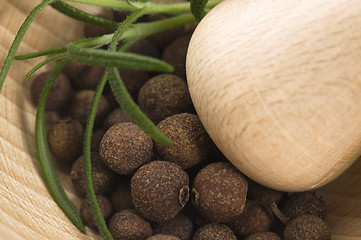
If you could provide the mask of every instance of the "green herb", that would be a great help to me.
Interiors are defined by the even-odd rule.
[[[36,145],[37,149],[40,166],[43,176],[49,191],[56,202],[68,217],[80,231],[85,232],[85,228],[82,222],[80,215],[75,207],[71,202],[67,196],[56,174],[54,166],[51,158],[51,154],[48,145],[44,123],[44,116],[46,101],[47,96],[54,82],[59,75],[65,67],[69,62],[70,60],[64,59],[54,68],[50,75],[42,92],[38,105],[36,117],[35,134]]]
[[[199,21],[204,17],[205,13],[206,15],[205,8],[208,2],[208,0],[191,0],[190,3],[191,11],[197,20]]]
[[[100,99],[102,92],[107,81],[107,74],[104,74],[96,89],[88,119],[85,130],[84,143],[84,171],[86,187],[86,192],[95,221],[99,231],[102,237],[107,240],[112,240],[113,238],[109,231],[107,227],[101,211],[97,200],[93,185],[91,163],[91,141],[93,128],[97,109]]]
[[[92,174],[90,154],[90,145],[95,116],[100,98],[105,85],[108,81],[119,105],[132,121],[139,126],[142,130],[156,141],[166,145],[172,144],[171,142],[140,109],[133,101],[124,84],[117,68],[122,68],[147,71],[172,72],[174,67],[161,60],[137,54],[123,52],[136,41],[156,33],[164,31],[193,22],[202,18],[208,10],[218,4],[222,0],[193,0],[189,2],[169,4],[157,4],[144,0],[69,0],[69,1],[119,10],[132,11],[131,15],[120,23],[89,14],[68,4],[63,0],[44,0],[31,11],[20,28],[10,48],[0,73],[0,92],[13,60],[20,60],[50,55],[54,55],[41,62],[28,72],[27,78],[43,66],[52,61],[62,59],[58,65],[53,69],[43,90],[38,106],[36,118],[35,137],[40,166],[46,184],[55,201],[68,217],[80,231],[85,232],[85,228],[78,212],[66,195],[56,175],[46,137],[44,121],[46,98],[56,78],[70,61],[75,61],[86,64],[102,66],[106,68],[105,72],[96,90],[86,126],[84,144],[84,165],[87,195],[90,201],[92,210],[100,233],[104,239],[113,239],[107,228],[95,196],[92,180]],[[25,33],[31,23],[40,11],[49,4],[55,9],[65,15],[80,21],[117,30],[112,34],[108,34],[98,37],[76,40],[64,46],[18,56],[14,56]],[[167,19],[146,23],[134,23],[138,18],[148,13],[162,13],[168,15]],[[110,43],[109,50],[97,49]],[[122,43],[120,50],[116,50],[119,43]]]
[[[57,1],[55,0],[44,0],[37,6],[31,11],[27,17],[17,33],[13,42],[8,52],[8,54],[3,64],[0,74],[0,93],[2,88],[2,87],[10,67],[15,54],[20,44],[22,39],[26,32],[28,28],[39,12],[47,5],[51,3]]]

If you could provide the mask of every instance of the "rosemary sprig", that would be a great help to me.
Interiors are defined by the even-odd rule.
[[[35,7],[29,14],[23,23],[18,31],[12,44],[8,52],[8,54],[3,64],[2,68],[0,72],[0,93],[2,88],[2,87],[9,70],[11,66],[12,61],[17,50],[28,28],[32,22],[41,10],[46,6],[58,0],[43,0],[40,4]]]
[[[49,62],[62,59],[58,65],[53,69],[43,90],[38,106],[36,118],[35,137],[40,166],[46,184],[52,196],[59,206],[79,230],[85,232],[85,228],[77,210],[67,197],[56,175],[46,137],[44,118],[46,99],[52,85],[65,66],[71,61],[76,61],[90,65],[97,65],[106,67],[105,73],[96,89],[91,109],[85,129],[84,152],[84,167],[87,195],[100,233],[104,239],[113,239],[108,230],[97,202],[93,186],[90,153],[90,145],[95,116],[100,97],[107,81],[108,81],[119,105],[132,121],[156,141],[168,145],[172,143],[140,109],[134,102],[127,90],[119,74],[118,68],[124,68],[138,70],[168,72],[173,70],[172,66],[163,61],[149,57],[136,54],[125,53],[126,48],[137,40],[153,34],[199,20],[208,10],[223,0],[192,0],[191,3],[157,4],[144,1],[94,0],[67,0],[71,2],[75,2],[115,9],[116,10],[127,10],[133,12],[125,21],[119,23],[89,14],[70,5],[61,0],[44,0],[32,10],[20,28],[7,55],[0,73],[0,91],[11,65],[13,59],[19,60],[49,55],[53,56],[41,62],[28,72],[27,77]],[[58,11],[77,20],[100,26],[117,29],[114,34],[109,34],[98,37],[73,41],[66,46],[41,51],[14,57],[22,39],[29,26],[39,12],[49,4]],[[147,23],[133,23],[141,16],[150,13],[163,13],[173,16],[163,20]],[[106,45],[110,43],[109,52],[95,48]],[[123,43],[118,53],[116,49],[119,41]]]

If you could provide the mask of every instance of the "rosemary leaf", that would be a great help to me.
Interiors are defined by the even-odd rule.
[[[89,201],[93,216],[99,231],[102,237],[106,240],[113,240],[112,236],[108,229],[99,206],[94,189],[92,176],[91,155],[91,142],[92,134],[96,113],[98,107],[102,92],[107,81],[107,73],[104,73],[95,91],[95,94],[91,105],[91,109],[89,113],[85,130],[84,143],[84,170],[86,189],[87,196]]]
[[[64,52],[63,54],[59,54],[48,58],[38,64],[34,67],[26,74],[26,78],[28,78],[33,74],[39,69],[48,63],[52,61],[60,59],[66,57],[66,55]]]
[[[29,26],[41,10],[46,6],[58,0],[43,0],[40,4],[35,7],[29,14],[23,23],[18,31],[12,44],[5,59],[4,63],[0,72],[0,93],[6,77],[11,65],[12,61],[17,50],[20,44],[22,39],[26,32]]]
[[[37,109],[35,131],[35,137],[38,156],[41,171],[43,175],[46,184],[50,193],[58,205],[73,223],[80,231],[85,232],[85,228],[82,222],[80,215],[75,207],[69,199],[66,194],[56,174],[55,168],[52,161],[46,135],[46,131],[44,121],[44,115],[47,96],[54,82],[59,75],[65,67],[69,62],[67,59],[63,59],[53,70],[50,75],[47,81],[41,94]]]
[[[164,61],[154,58],[137,54],[120,52],[112,52],[105,50],[98,49],[94,49],[82,48],[71,44],[68,45],[68,49],[67,53],[70,60],[81,63],[91,65],[107,67],[115,67],[123,69],[127,69],[147,71],[160,72],[173,72],[173,67],[169,64]]]
[[[58,1],[51,4],[52,7],[65,15],[77,20],[85,22],[90,24],[99,26],[113,29],[117,28],[117,27],[119,23],[97,16],[87,13],[72,6],[62,1]]]
[[[156,126],[141,110],[138,105],[135,104],[127,90],[123,82],[120,77],[118,70],[114,66],[106,69],[109,75],[109,82],[112,90],[117,101],[121,108],[131,120],[145,132],[149,136],[156,141],[162,144],[167,145],[171,145],[171,140],[160,131]]]
[[[204,11],[206,6],[208,2],[208,0],[191,0],[190,3],[190,8],[192,13],[197,21],[199,21],[205,16],[206,12]]]

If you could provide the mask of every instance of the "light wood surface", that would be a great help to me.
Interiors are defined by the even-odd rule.
[[[41,59],[14,62],[0,97],[0,219],[0,240],[23,240],[94,239],[101,239],[88,229],[88,235],[81,234],[68,220],[49,195],[41,177],[35,151],[34,136],[35,108],[29,103],[29,93],[28,89],[30,81],[24,78],[27,71],[37,63]],[[359,161],[338,179],[319,190],[320,194],[323,195],[330,211],[327,219],[333,233],[333,239],[342,240],[361,239],[361,162]],[[19,49],[19,53],[25,53],[60,46],[81,35],[81,25],[75,24],[76,22],[62,16],[48,6],[38,17],[36,21],[31,27]],[[35,0],[0,0],[0,64],[1,66],[15,34],[25,17],[35,5],[41,1]],[[64,168],[58,172],[70,198],[79,206],[79,199],[73,193],[73,188]]]
[[[248,176],[264,185],[286,191],[303,191],[320,187],[336,178],[350,166],[361,154],[361,32],[358,28],[361,24],[361,1],[325,0],[291,0],[287,1],[251,0],[228,0],[221,3],[204,18],[197,28],[192,38],[188,52],[187,63],[187,76],[191,95],[196,109],[204,126],[217,145],[232,163]]]

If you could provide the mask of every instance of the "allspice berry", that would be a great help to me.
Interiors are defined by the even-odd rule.
[[[165,221],[171,219],[181,211],[189,199],[189,178],[185,171],[179,165],[165,161],[153,161],[144,165],[137,170],[131,179],[131,186],[132,198],[135,209],[144,217],[150,221],[157,222]]]
[[[295,218],[288,223],[284,231],[284,240],[303,240],[307,239],[318,240],[330,240],[331,236],[329,228],[326,222],[314,215],[306,214],[308,215],[302,215]]]
[[[281,199],[285,196],[285,192],[275,190],[261,185],[253,181],[248,179],[248,183],[249,185],[248,189],[247,198],[251,199],[255,201],[266,209],[270,214],[270,215],[272,219],[272,211],[271,206],[273,202],[277,204],[279,203]]]
[[[191,219],[186,215],[182,213],[179,213],[174,217],[169,220],[157,223],[152,224],[153,233],[155,234],[159,234],[172,235],[177,237],[182,240],[190,240],[193,232],[193,224]]]
[[[138,97],[138,103],[140,107],[143,111],[153,122],[157,123],[165,118],[175,114],[181,113],[188,112],[192,110],[192,103],[186,82],[178,76],[171,74],[161,74],[152,78],[143,85],[139,92]]]
[[[215,162],[217,163],[212,163],[202,168],[196,176],[194,180],[192,191],[192,203],[203,216],[210,221],[223,223],[231,221],[241,214],[245,208],[248,185],[246,178],[235,168],[229,162]]]
[[[92,152],[91,155],[92,173],[94,190],[96,194],[103,194],[105,195],[111,192],[116,181],[116,174],[109,169],[103,162],[98,152]],[[75,189],[79,194],[83,196],[86,194],[86,190],[84,170],[84,156],[82,155],[76,160],[72,166],[70,175],[73,185]]]
[[[232,230],[237,234],[244,237],[257,232],[265,232],[269,230],[271,226],[271,221],[270,217],[268,213],[261,205],[256,202],[252,200],[247,200],[246,205],[244,211],[240,215],[236,217],[236,219],[228,223]]]
[[[70,116],[72,117],[78,121],[82,124],[85,125],[86,121],[87,121],[93,99],[95,93],[94,90],[82,90],[78,92],[77,92],[75,96],[74,96],[70,105]],[[109,106],[105,97],[101,96],[97,110],[95,119],[95,123],[98,123],[102,121],[108,113],[110,109],[109,110]]]
[[[190,113],[181,113],[170,116],[158,123],[157,127],[172,140],[172,143],[169,147],[155,142],[155,149],[163,161],[164,160],[173,162],[179,165],[184,169],[192,167],[203,161],[207,158],[212,143],[208,135],[199,119],[199,117]]]
[[[72,81],[72,83],[75,89],[80,90],[87,89],[94,90],[97,86],[100,81],[102,76],[104,72],[104,67],[94,66],[87,66],[87,68],[82,71],[82,75]]]
[[[63,72],[70,80],[71,84],[75,81],[76,81],[82,77],[84,73],[89,67],[90,66],[81,63],[75,62],[70,62],[65,68],[63,71]]]
[[[136,100],[140,89],[149,79],[150,78],[148,73],[143,71],[139,71],[128,69],[118,69],[119,73],[122,80],[126,88],[133,99]]]
[[[131,121],[125,113],[119,108],[117,108],[113,110],[108,114],[103,123],[103,128],[104,130],[108,130],[109,128],[117,123],[125,122],[129,122]]]
[[[91,151],[94,152],[99,152],[99,146],[102,138],[105,133],[106,132],[102,129],[97,129],[93,131],[91,141]]]
[[[70,82],[68,78],[65,74],[61,73],[55,81],[48,95],[45,108],[46,111],[52,111],[64,109],[66,107],[67,107],[71,99],[72,93],[72,88]],[[48,71],[40,74],[33,80],[30,88],[31,94],[31,98],[34,105],[37,106],[43,89],[50,74],[50,71]]]
[[[126,51],[127,52],[132,53],[139,54],[152,57],[155,58],[160,58],[160,52],[157,46],[150,40],[146,38],[144,38],[138,40],[129,47]]]
[[[291,219],[301,215],[308,214],[315,215],[323,220],[326,216],[326,206],[323,200],[318,196],[315,191],[307,191],[305,192],[299,192],[290,194],[280,206],[280,210],[287,216],[291,218]]]
[[[193,240],[237,240],[237,238],[234,234],[230,228],[223,224],[213,223],[209,224],[208,224],[201,227],[195,232],[193,236]]]
[[[55,155],[56,159],[62,162],[73,162],[82,154],[83,144],[84,130],[81,124],[77,121],[69,117],[59,120],[51,126],[47,133],[47,139],[49,146],[51,152]]]
[[[130,209],[134,208],[133,205],[131,194],[130,181],[128,180],[123,180],[123,179],[117,183],[117,187],[112,193],[110,199],[116,211],[122,211],[120,210]]]
[[[119,174],[126,175],[134,173],[137,168],[151,160],[153,152],[153,140],[148,136],[137,126],[131,122],[122,122],[114,125],[107,130],[103,137],[99,148],[99,152],[106,165],[113,171]]]
[[[170,235],[161,234],[158,234],[154,235],[147,239],[148,240],[181,240],[180,238]]]
[[[152,42],[154,42],[157,47],[162,51],[170,44],[178,38],[182,36],[183,35],[185,31],[184,26],[179,26],[181,27],[176,27],[168,30],[150,35],[149,38]],[[158,13],[155,14],[151,14],[147,15],[147,21],[149,22],[161,20],[168,18],[165,15]]]
[[[89,199],[85,197],[81,203],[80,209],[79,211],[82,219],[85,225],[90,226],[88,227],[96,228],[96,223],[91,209]],[[107,220],[109,219],[113,212],[113,208],[111,203],[109,199],[104,196],[100,195],[97,195],[96,198],[100,209],[104,219]]]
[[[182,79],[186,79],[185,61],[191,34],[187,34],[177,39],[168,45],[165,49],[162,56],[162,59],[167,62],[173,66],[174,66],[174,74],[182,78]]]
[[[259,232],[250,235],[243,240],[281,240],[281,238],[276,234],[272,232]]]
[[[145,240],[151,236],[152,236],[152,230],[149,222],[139,215],[136,211],[132,209],[124,210],[118,212],[114,214],[109,223],[109,230],[115,240]]]

